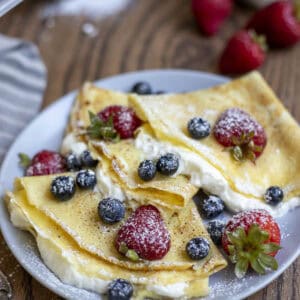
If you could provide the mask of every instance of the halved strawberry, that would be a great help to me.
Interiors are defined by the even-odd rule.
[[[254,162],[262,153],[267,143],[267,138],[263,127],[253,118],[246,112],[239,108],[230,108],[223,112],[217,121],[213,129],[214,135],[217,141],[226,148],[230,148],[233,158],[239,161],[246,159],[249,159]]]
[[[246,273],[249,267],[249,266],[259,274],[265,274],[268,269],[276,270],[278,268],[278,264],[274,257],[280,248],[281,235],[279,226],[270,214],[266,211],[262,209],[254,209],[252,210],[244,211],[232,217],[225,227],[222,239],[222,247],[229,256],[231,261],[236,264],[235,267],[235,273],[238,278],[242,278]]]
[[[134,261],[140,258],[148,260],[157,260],[163,258],[168,253],[171,244],[170,239],[170,235],[167,229],[159,211],[157,208],[151,205],[141,206],[135,210],[118,232],[115,244],[116,249],[130,259]]]

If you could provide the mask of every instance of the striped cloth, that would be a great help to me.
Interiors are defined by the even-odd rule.
[[[39,110],[42,102],[43,95],[46,85],[46,69],[40,57],[39,52],[36,46],[28,42],[10,38],[0,35],[0,165],[6,152],[13,141],[22,130],[33,118]]]

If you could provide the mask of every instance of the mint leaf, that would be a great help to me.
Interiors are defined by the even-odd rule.
[[[31,159],[27,154],[23,153],[19,153],[18,155],[19,159],[19,163],[21,167],[25,169],[29,167],[31,163]]]

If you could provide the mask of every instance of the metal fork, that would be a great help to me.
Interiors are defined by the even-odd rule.
[[[13,8],[23,1],[24,0],[0,0],[0,17],[1,17]]]

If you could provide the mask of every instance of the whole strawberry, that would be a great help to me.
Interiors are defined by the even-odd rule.
[[[112,118],[113,126],[116,131],[119,135],[121,139],[123,139],[132,138],[135,130],[142,124],[141,120],[139,119],[133,110],[133,109],[125,106],[115,105],[106,108],[98,113],[99,118],[104,122],[108,122],[110,118]]]
[[[274,257],[280,248],[280,243],[281,239],[279,226],[269,213],[267,211],[260,209],[255,209],[251,210],[245,211],[234,216],[229,221],[225,227],[222,239],[222,247],[229,256],[231,261],[236,264],[235,267],[235,273],[238,278],[242,278],[246,273],[250,265],[250,267],[259,274],[265,274],[268,269],[276,270],[278,268],[278,264]]]
[[[277,1],[267,6],[256,13],[254,15],[250,20],[246,27],[246,28],[255,30],[259,34],[263,34],[266,38],[269,45],[273,47],[286,47],[291,46],[297,43],[300,39],[300,6],[295,4],[295,6],[292,1]]]
[[[192,10],[195,16],[198,25],[202,33],[208,36],[214,35],[220,28],[226,19],[230,14],[232,10],[232,0],[192,0]]]
[[[157,260],[163,258],[168,252],[170,248],[170,235],[160,214],[157,208],[151,205],[140,206],[128,219],[118,232],[115,244],[116,249],[127,257],[132,260],[138,260],[139,258],[147,260]]]
[[[214,126],[213,131],[215,137],[218,142],[225,147],[229,147],[232,155],[235,160],[240,161],[248,159],[254,162],[262,153],[267,143],[267,138],[263,127],[253,118],[247,113],[241,109],[237,108],[230,108],[223,112]]]
[[[31,160],[26,154],[21,153],[19,154],[20,160],[20,164],[26,169],[25,176],[36,176],[53,174],[62,173],[67,171],[65,158],[60,154],[58,152],[46,150],[42,150],[36,154]]]
[[[245,73],[250,71],[256,69],[262,65],[265,59],[265,48],[266,50],[264,39],[262,36],[258,36],[253,32],[245,30],[241,30],[231,37],[226,46],[221,56],[219,63],[219,68],[222,73],[227,74],[236,74]]]

